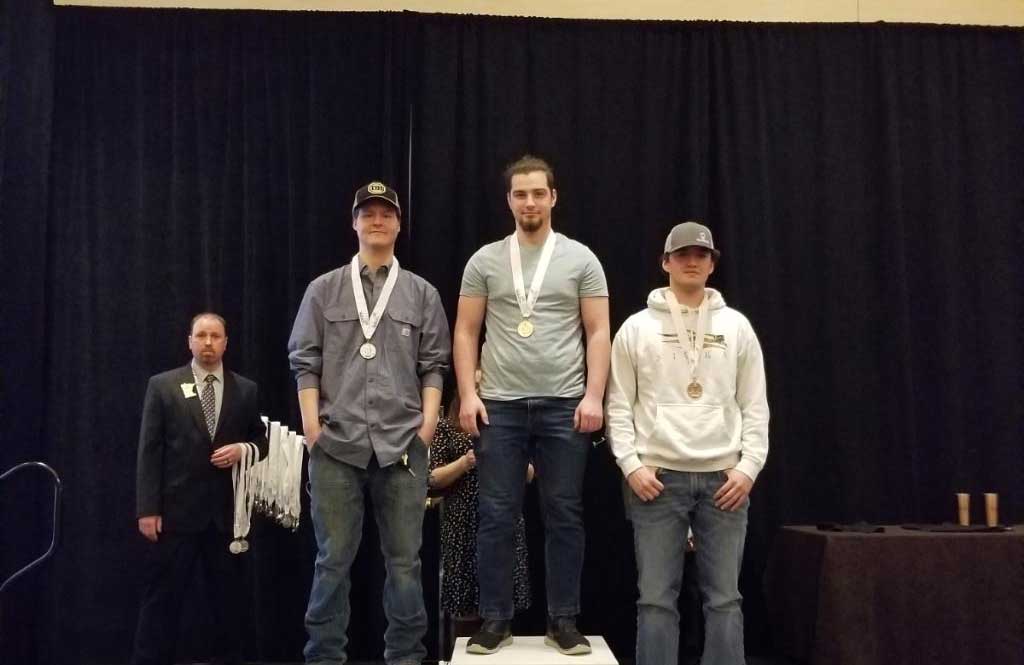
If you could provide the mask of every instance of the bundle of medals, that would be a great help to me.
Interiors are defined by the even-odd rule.
[[[250,528],[252,508],[252,498],[248,490],[249,473],[258,457],[258,449],[253,443],[244,442],[240,444],[240,458],[232,468],[232,482],[234,494],[233,529],[233,538],[229,545],[229,550],[232,554],[239,555],[249,550],[249,544],[246,538]]]
[[[298,528],[301,512],[300,490],[303,460],[304,438],[277,421],[270,421],[265,417],[261,417],[267,429],[268,455],[248,471],[247,493],[255,510],[282,526],[294,531]]]

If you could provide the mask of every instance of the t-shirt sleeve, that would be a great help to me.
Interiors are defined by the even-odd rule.
[[[579,291],[579,297],[605,297],[609,296],[606,278],[601,263],[593,252],[588,247],[585,254]]]
[[[478,250],[470,259],[466,265],[463,276],[460,291],[460,295],[474,297],[488,297],[486,278],[481,264],[483,263],[482,250]]]

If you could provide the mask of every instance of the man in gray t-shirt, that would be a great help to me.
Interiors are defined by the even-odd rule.
[[[508,203],[516,223],[515,233],[476,252],[467,264],[462,282],[454,340],[454,358],[461,402],[460,423],[464,430],[480,438],[475,449],[479,486],[478,570],[482,627],[466,646],[469,653],[492,653],[511,642],[513,541],[515,517],[521,513],[527,465],[531,459],[536,467],[546,534],[546,549],[548,629],[545,642],[567,655],[590,653],[590,644],[576,629],[583,555],[582,491],[590,434],[603,425],[602,401],[609,367],[610,338],[606,279],[598,259],[587,247],[551,230],[551,211],[558,198],[550,165],[535,157],[525,156],[505,169]],[[474,379],[478,366],[482,373],[479,396]],[[485,326],[487,335],[480,352],[480,332]]]

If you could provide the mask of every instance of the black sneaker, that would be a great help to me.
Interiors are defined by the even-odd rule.
[[[493,654],[503,647],[512,644],[511,622],[507,620],[485,620],[479,631],[469,639],[466,649],[467,653],[474,654]]]
[[[545,644],[555,648],[561,653],[567,655],[579,655],[590,654],[592,650],[589,641],[576,629],[575,617],[555,617],[549,618],[547,632],[545,638]]]

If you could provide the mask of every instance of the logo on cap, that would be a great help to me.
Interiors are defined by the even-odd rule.
[[[708,243],[709,242],[706,234],[703,230],[698,233],[697,240],[700,242]]]
[[[368,193],[373,194],[384,194],[387,188],[384,184],[375,181],[369,184],[367,188]]]

